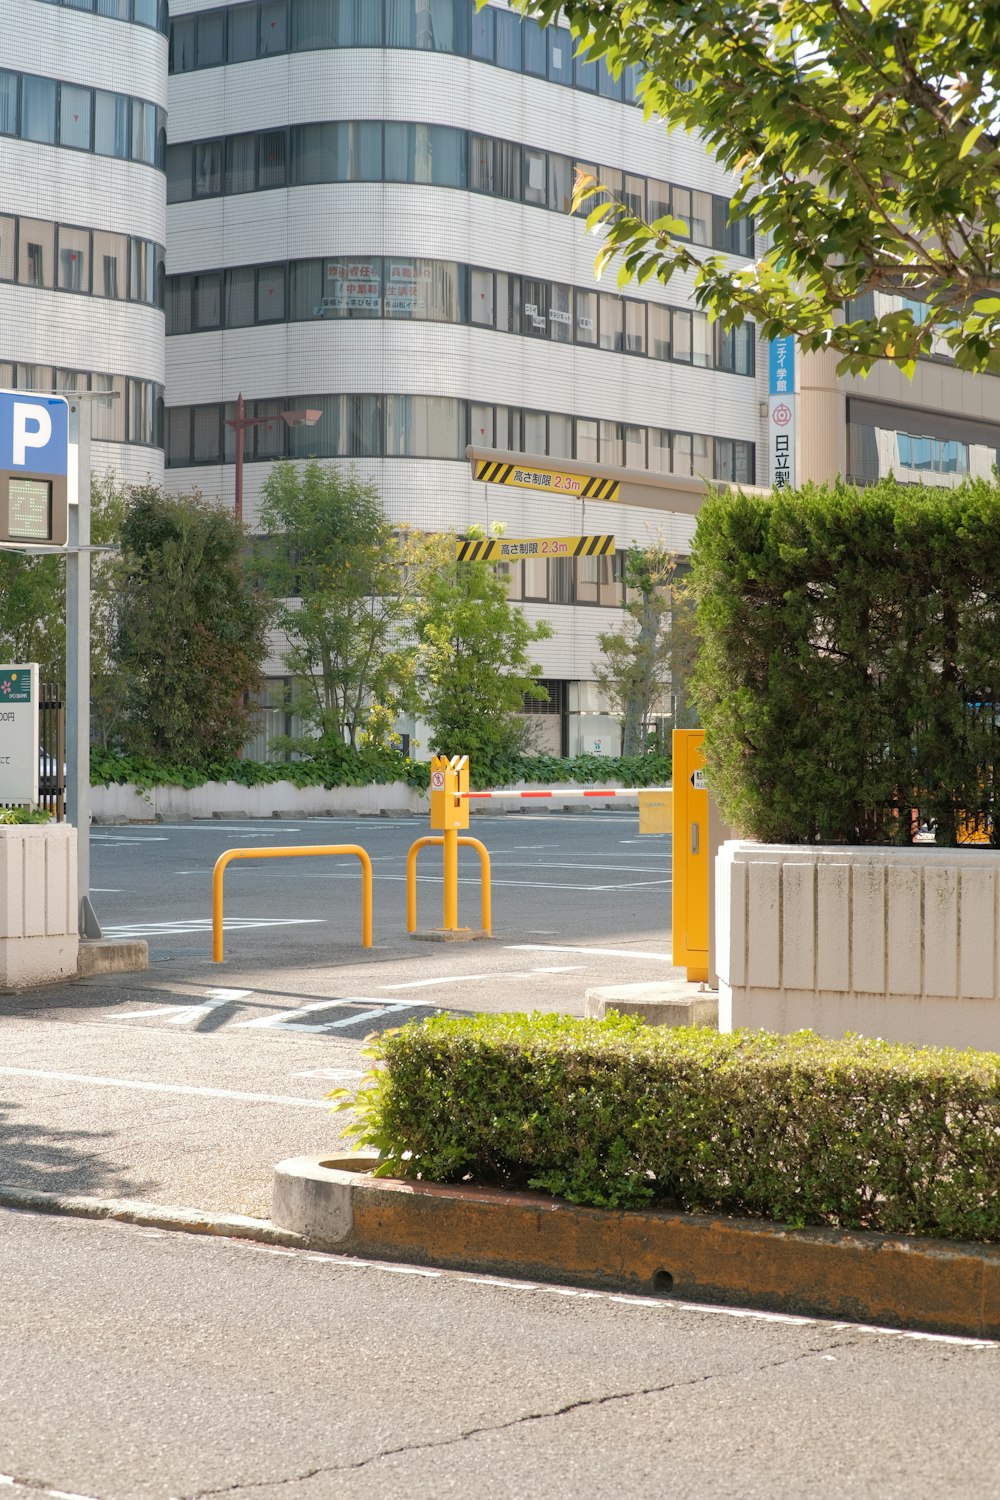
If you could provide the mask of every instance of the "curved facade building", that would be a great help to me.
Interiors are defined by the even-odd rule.
[[[104,392],[110,399],[92,402],[93,473],[112,471],[128,482],[163,478],[165,176],[168,25],[165,0],[75,0],[72,5],[30,0],[5,0],[0,90],[0,388]]]
[[[273,418],[247,434],[243,514],[252,526],[270,463],[284,454],[351,459],[376,481],[392,518],[430,531],[504,520],[511,537],[615,532],[619,548],[656,536],[685,552],[694,525],[690,517],[472,483],[465,445],[689,475],[756,480],[765,380],[751,327],[726,337],[693,308],[684,287],[629,289],[594,285],[595,240],[568,211],[576,167],[590,167],[649,214],[684,218],[694,241],[745,258],[753,253],[752,226],[728,224],[730,181],[696,142],[643,121],[631,84],[576,60],[568,31],[543,31],[497,4],[477,14],[471,0],[259,0],[238,4],[172,0],[167,297],[167,480],[173,489],[197,487],[232,504],[234,439],[226,424],[242,392],[249,416]],[[550,619],[556,635],[537,649],[559,716],[544,738],[554,750],[617,749],[617,727],[599,714],[592,683],[598,633],[611,627],[622,596],[619,558],[541,558],[513,565],[512,592],[530,617]],[[316,427],[288,429],[280,413],[306,407],[322,412]]]

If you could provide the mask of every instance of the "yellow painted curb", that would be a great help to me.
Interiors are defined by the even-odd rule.
[[[369,1175],[370,1159],[361,1158],[347,1171],[345,1159],[295,1158],[275,1168],[272,1223],[304,1237],[310,1245],[378,1259],[399,1260],[534,1279],[553,1280],[644,1294],[657,1293],[679,1298],[973,1337],[1000,1338],[1000,1247],[825,1229],[792,1230],[767,1222],[661,1211],[610,1211],[578,1206],[537,1193],[377,1179]]]

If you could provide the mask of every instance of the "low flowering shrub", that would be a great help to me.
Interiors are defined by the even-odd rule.
[[[614,1013],[602,1022],[537,1014],[428,1019],[370,1039],[368,1053],[376,1064],[355,1095],[335,1090],[335,1109],[355,1112],[347,1135],[380,1153],[379,1175],[539,1189],[578,1203],[610,1208],[650,1207],[764,1217],[796,1227],[815,1225],[986,1241],[1000,1241],[1000,1055],[903,1045],[849,1036],[837,1042],[815,1036],[650,1027]]]

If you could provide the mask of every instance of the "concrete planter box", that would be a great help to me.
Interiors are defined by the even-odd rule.
[[[719,850],[716,887],[716,944],[720,1031],[746,1027],[788,1033],[805,1028],[835,1039],[847,1031],[917,1044],[1000,1051],[1000,851],[977,849],[774,846],[732,840]]]
[[[0,989],[18,988],[76,977],[78,964],[77,834],[73,826],[53,825],[0,826]]]

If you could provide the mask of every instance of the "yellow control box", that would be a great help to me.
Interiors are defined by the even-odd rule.
[[[639,834],[663,834],[672,832],[672,791],[668,789],[640,789],[638,795],[639,819]]]
[[[709,844],[708,831],[709,799],[703,771],[702,747],[704,735],[703,730],[674,730],[672,737],[673,765],[673,874],[672,897],[672,949],[674,966],[686,967],[688,981],[707,981],[709,952]]]
[[[469,756],[433,756],[431,762],[430,801],[430,828],[442,831],[468,828],[470,812],[468,798],[458,799],[456,794],[469,792]]]

